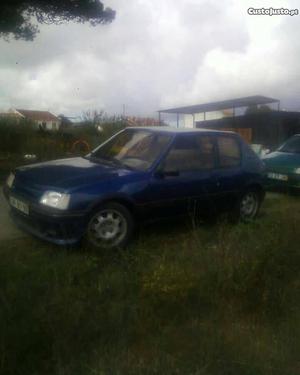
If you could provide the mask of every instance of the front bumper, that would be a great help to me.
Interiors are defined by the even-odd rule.
[[[266,174],[265,179],[265,186],[267,190],[275,191],[290,192],[300,192],[300,175],[296,174],[288,173],[283,173],[281,172],[279,173],[287,176],[287,180],[286,181],[269,178]],[[277,173],[278,172],[268,171],[269,172]]]
[[[84,234],[87,223],[86,214],[85,212],[78,212],[71,214],[67,212],[58,212],[58,210],[53,210],[36,205],[30,204],[29,216],[11,206],[11,216],[13,220],[19,228],[43,240],[59,245],[73,245],[79,242]],[[8,187],[6,185],[3,190],[5,197],[9,201],[10,192]],[[19,198],[14,192],[13,197]]]

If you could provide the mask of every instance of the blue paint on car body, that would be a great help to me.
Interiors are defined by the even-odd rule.
[[[13,173],[13,183],[4,185],[4,193],[8,200],[13,197],[29,206],[29,216],[15,207],[11,207],[13,217],[22,228],[41,238],[57,244],[77,243],[85,233],[89,219],[92,213],[105,202],[119,202],[128,208],[136,220],[146,220],[186,213],[196,205],[205,210],[211,204],[215,204],[218,210],[233,204],[240,194],[255,185],[263,193],[264,164],[237,134],[231,132],[211,131],[204,129],[177,129],[170,127],[148,127],[146,128],[128,128],[120,132],[86,156],[52,161],[19,167]],[[203,150],[204,160],[207,155],[211,155],[209,167],[189,169],[185,167],[181,170],[162,170],[163,166],[175,144],[184,143],[203,137],[209,138],[209,148]],[[40,202],[46,191],[52,191],[69,196],[68,207],[64,210],[54,207],[48,207]],[[220,137],[236,144],[236,161],[232,162],[231,157],[222,165],[221,145],[217,144]],[[127,145],[118,149],[120,140]],[[194,161],[185,159],[186,166]],[[187,149],[190,156],[195,151]],[[177,154],[182,151],[179,146]],[[128,157],[128,149],[132,153]]]

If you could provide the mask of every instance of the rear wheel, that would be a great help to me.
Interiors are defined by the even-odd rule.
[[[111,249],[124,247],[130,239],[133,231],[133,219],[131,214],[125,206],[112,202],[104,205],[95,212],[91,218],[88,224],[86,237],[88,244],[94,248],[105,249]]]
[[[261,203],[261,195],[258,190],[254,189],[250,189],[243,193],[238,200],[230,216],[231,221],[236,222],[240,221],[244,222],[248,222],[255,219],[258,215]]]

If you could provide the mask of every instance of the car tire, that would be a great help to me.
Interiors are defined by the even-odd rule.
[[[132,236],[134,228],[134,220],[132,215],[128,209],[124,205],[114,202],[108,202],[94,211],[89,220],[85,238],[85,242],[89,248],[109,250],[123,248],[127,245]]]
[[[240,195],[235,204],[232,211],[231,213],[230,211],[229,218],[232,223],[242,222],[246,223],[254,220],[257,216],[259,212],[262,200],[261,194],[258,189],[252,188],[254,189],[249,189],[245,191]]]

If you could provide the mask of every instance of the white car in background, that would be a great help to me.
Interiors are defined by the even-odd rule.
[[[251,147],[256,154],[261,158],[262,158],[270,152],[270,149],[269,149],[265,146],[261,144],[251,144]]]

